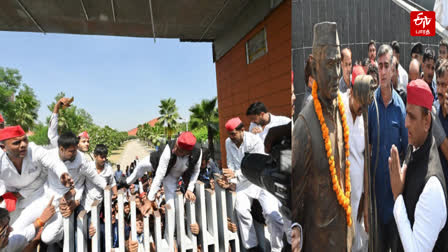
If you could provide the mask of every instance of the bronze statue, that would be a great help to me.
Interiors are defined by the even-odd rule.
[[[324,22],[314,25],[314,36],[312,52],[312,73],[317,89],[318,107],[316,101],[308,102],[299,115],[295,123],[292,138],[292,150],[293,154],[292,163],[292,217],[293,227],[299,224],[303,229],[302,251],[351,251],[353,232],[353,225],[347,209],[343,206],[334,188],[336,181],[339,185],[340,191],[350,199],[350,191],[346,186],[351,184],[346,180],[347,153],[348,149],[345,143],[343,122],[345,115],[341,113],[338,95],[338,86],[341,73],[341,55],[336,23]],[[318,110],[322,115],[327,129],[323,131],[321,125]],[[329,137],[331,147],[326,145],[324,139],[325,134]],[[330,166],[335,172],[337,179],[330,173]],[[299,229],[294,230],[296,238]],[[346,135],[348,140],[348,129]],[[332,162],[332,167],[328,164]]]

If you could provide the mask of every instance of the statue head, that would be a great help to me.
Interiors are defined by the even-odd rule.
[[[336,23],[332,22],[323,22],[314,25],[314,33],[312,53],[312,68],[313,76],[317,83],[319,96],[326,101],[332,101],[337,97],[339,82],[341,75],[341,55]]]

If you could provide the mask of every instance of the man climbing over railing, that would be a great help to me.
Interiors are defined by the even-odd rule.
[[[14,223],[13,228],[23,228],[30,224],[37,216],[35,215],[42,211],[49,199],[54,196],[53,204],[58,208],[55,215],[49,221],[42,233],[42,241],[47,244],[52,244],[61,240],[63,236],[63,217],[66,218],[70,216],[80,204],[83,193],[86,178],[92,181],[95,185],[104,190],[107,185],[107,183],[103,177],[99,176],[97,172],[90,166],[88,160],[77,150],[78,146],[78,137],[70,132],[62,134],[58,140],[58,148],[50,150],[50,157],[53,162],[62,161],[65,165],[71,178],[73,178],[74,187],[69,190],[61,184],[58,174],[51,170],[48,171],[48,179],[44,186],[44,192],[42,196],[31,203],[30,207],[24,210],[22,214],[27,217],[20,221],[18,220]]]
[[[47,179],[47,172],[50,171],[54,174],[55,178],[54,182],[66,190],[71,186],[73,182],[64,163],[60,160],[53,159],[51,156],[51,151],[45,149],[33,143],[29,143],[26,135],[21,126],[11,126],[0,130],[0,148],[4,150],[0,152],[0,178],[5,186],[4,191],[0,192],[1,197],[0,201],[5,201],[7,209],[10,213],[11,221],[13,225],[17,219],[29,219],[25,214],[21,213],[26,209],[38,198],[43,194],[43,186]],[[36,217],[28,221],[28,224],[32,222]]]

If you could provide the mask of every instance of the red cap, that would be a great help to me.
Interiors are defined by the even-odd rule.
[[[236,117],[231,119],[226,122],[225,127],[227,130],[228,131],[232,131],[239,126],[242,122],[240,118],[238,117]]]
[[[1,141],[17,137],[24,136],[25,134],[24,130],[20,127],[22,126],[11,126],[0,130],[0,141]]]
[[[89,139],[90,138],[87,132],[88,131],[85,131],[81,133],[78,135],[78,137],[83,138],[88,138]]]
[[[363,67],[358,65],[357,65],[353,67],[352,74],[352,82],[353,86],[355,84],[355,80],[357,76],[361,75],[365,75],[366,73],[364,71]]]
[[[426,108],[431,111],[434,98],[428,84],[423,80],[421,79],[417,79],[412,81],[407,85],[407,102],[408,104],[412,104]]]
[[[4,119],[0,113],[0,123],[4,123]]]
[[[193,148],[196,143],[196,137],[190,132],[184,132],[180,134],[177,140],[177,143],[180,148],[190,151],[194,149]]]

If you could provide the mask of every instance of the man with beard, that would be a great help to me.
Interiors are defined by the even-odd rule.
[[[309,102],[301,112],[295,123],[292,140],[292,205],[293,239],[292,243],[293,251],[297,251],[302,247],[304,251],[350,251],[353,237],[353,225],[351,216],[349,170],[347,166],[349,150],[348,145],[348,133],[346,118],[341,98],[338,98],[338,81],[341,75],[341,55],[336,23],[324,22],[314,25],[314,33],[312,55],[313,76],[315,80],[313,87],[313,102]]]
[[[437,91],[437,86],[434,80],[435,67],[435,63],[436,63],[434,50],[430,49],[431,48],[426,48],[424,53],[423,56],[423,63],[422,67],[423,75],[423,80],[428,84],[433,95],[435,101],[437,100],[436,89]]]
[[[264,141],[265,138],[270,128],[289,123],[291,120],[291,118],[283,116],[277,116],[269,113],[265,105],[261,102],[255,102],[248,107],[246,114],[251,122],[249,128],[249,132],[256,134]]]
[[[446,197],[447,193],[445,180],[438,154],[437,147],[431,132],[432,122],[431,112],[433,101],[433,95],[428,85],[423,81],[419,79],[408,84],[408,101],[406,109],[406,127],[408,131],[409,144],[402,168],[397,148],[392,146],[389,161],[390,182],[395,202],[393,208],[394,217],[402,243],[397,242],[399,251],[448,251],[446,226],[447,210]]]

